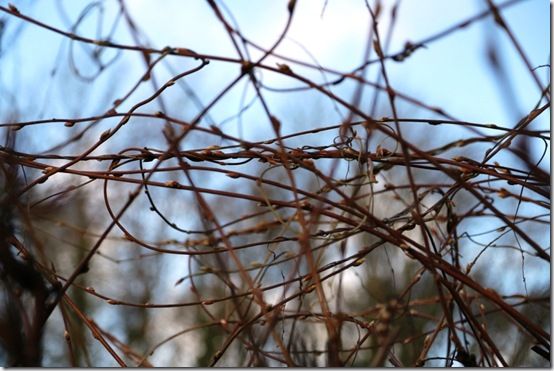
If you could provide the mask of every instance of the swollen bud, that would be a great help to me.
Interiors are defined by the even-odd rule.
[[[287,8],[290,14],[291,13],[292,15],[292,11],[293,12],[296,5],[296,0],[289,0],[289,2]]]

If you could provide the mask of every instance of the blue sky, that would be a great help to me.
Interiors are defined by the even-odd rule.
[[[485,59],[486,35],[490,35],[498,46],[516,87],[520,110],[527,111],[536,101],[536,90],[514,49],[505,36],[493,23],[490,18],[485,21],[480,21],[467,28],[417,51],[403,63],[390,63],[391,83],[400,90],[422,98],[433,105],[440,106],[460,119],[509,123],[514,120],[503,106],[499,92]],[[321,65],[345,72],[360,64],[365,47],[370,17],[362,0],[329,1],[322,16],[324,1],[299,1],[289,37],[279,48],[277,52],[310,62],[310,57],[291,40],[297,41],[306,47]],[[186,47],[206,54],[235,55],[229,39],[206,3],[201,1],[183,2],[172,0],[161,2],[145,0],[126,2],[130,12],[154,46]],[[22,96],[28,95],[30,99],[20,99],[20,105],[43,99],[50,84],[49,73],[56,64],[67,61],[68,41],[59,36],[42,30],[32,25],[23,25],[17,44],[9,44],[20,22],[11,20],[3,36],[3,72],[0,80],[5,91],[20,90]],[[467,0],[442,1],[438,0],[402,1],[390,51],[399,51],[405,41],[419,41],[484,9],[483,2]],[[549,2],[542,0],[529,0],[509,7],[504,14],[534,66],[545,64],[549,61]],[[257,2],[245,1],[225,2],[247,37],[263,45],[275,40],[283,25],[286,14],[286,1]],[[23,12],[64,29],[69,29],[70,24],[64,22],[53,0],[37,2],[22,0],[13,2]],[[121,66],[125,73],[117,76],[121,81],[122,89],[133,83],[133,77],[142,71],[142,64],[137,53],[127,52],[115,67]],[[209,78],[201,76],[203,83],[195,86],[201,95],[210,96],[216,86],[211,79],[219,82],[231,73],[236,73],[236,66],[219,65],[209,69]],[[89,1],[60,1],[70,19],[76,19]],[[96,37],[96,12],[92,11],[77,31],[84,36]],[[105,1],[104,36],[113,21],[117,1]],[[53,106],[41,112],[29,111],[26,115],[33,117],[38,113],[48,116],[61,113],[69,108]],[[90,104],[80,108],[86,112],[101,109],[95,103],[102,100],[92,90]],[[128,34],[121,25],[114,39],[123,43],[132,42]],[[386,6],[380,28],[383,36],[388,26],[388,12]],[[103,79],[114,80],[109,71],[101,75],[95,86],[100,86]],[[268,83],[280,79],[276,76],[266,75]],[[82,57],[79,46],[75,44],[77,58]],[[543,69],[541,75],[544,79],[547,70]],[[72,79],[59,74],[59,79]],[[87,63],[85,57],[78,62]],[[394,2],[387,1],[387,7]]]

